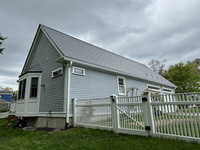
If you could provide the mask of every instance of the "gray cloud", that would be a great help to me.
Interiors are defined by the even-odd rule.
[[[97,0],[72,0],[61,0],[57,1],[53,0],[36,0],[32,1],[24,0],[13,1],[9,0],[2,0],[0,7],[0,16],[1,20],[0,25],[0,31],[3,35],[8,37],[3,45],[6,48],[3,55],[0,55],[0,86],[9,86],[17,90],[17,85],[16,81],[21,71],[35,35],[37,28],[40,23],[91,43],[111,51],[143,63],[147,65],[151,59],[167,59],[167,66],[182,61],[184,62],[195,58],[200,57],[200,46],[199,42],[200,36],[200,11],[198,7],[200,4],[200,0],[187,1],[189,0],[173,0],[175,1],[165,0],[161,1],[157,0],[147,0],[143,1],[133,0],[111,0],[107,1]]]

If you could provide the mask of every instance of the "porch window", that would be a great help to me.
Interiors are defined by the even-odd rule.
[[[31,86],[30,93],[30,97],[37,97],[38,85],[38,77],[32,77],[31,80]]]
[[[24,99],[25,95],[26,83],[26,79],[22,80],[21,80],[19,84],[19,88],[18,99]]]
[[[125,83],[125,78],[123,77],[118,77],[118,93],[121,95],[125,95],[125,88],[126,90]]]

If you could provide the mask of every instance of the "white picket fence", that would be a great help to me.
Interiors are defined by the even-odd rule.
[[[109,130],[112,130],[117,133],[131,134],[138,135],[158,137],[165,138],[175,139],[189,141],[194,141],[200,143],[200,93],[175,94],[165,95],[158,95],[148,92],[141,96],[133,97],[118,97],[114,95],[110,96],[110,98],[90,99],[74,99],[74,126],[82,126],[92,128],[97,128]]]
[[[112,130],[113,125],[112,120],[111,111],[111,107],[110,98],[101,98],[99,99],[87,99],[83,100],[79,99],[74,99],[74,115],[73,115],[74,117],[73,122],[74,120],[74,125],[79,125],[89,127],[99,127],[97,128]]]
[[[165,137],[177,139],[181,139],[187,141],[193,141],[200,142],[200,136],[199,138],[200,130],[200,94],[198,93],[188,93],[184,94],[162,95],[157,96],[155,95],[151,95],[150,98],[150,103],[152,110],[153,117],[153,121],[152,125],[154,128],[153,132],[153,136],[161,137]]]

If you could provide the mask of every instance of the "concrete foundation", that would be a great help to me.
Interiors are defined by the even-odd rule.
[[[69,117],[69,123],[68,127],[73,127],[73,117]]]
[[[28,126],[32,126],[38,128],[54,128],[65,129],[66,127],[66,118],[46,117],[33,117],[29,118],[24,118]]]

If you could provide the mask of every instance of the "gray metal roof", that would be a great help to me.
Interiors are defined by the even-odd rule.
[[[175,85],[170,82],[152,70],[146,66],[142,64],[129,59],[111,52],[98,47],[70,36],[61,32],[58,31],[50,28],[43,25],[39,25],[46,33],[52,41],[54,43],[64,56],[75,59],[81,61],[100,66],[105,68],[109,68],[112,70],[116,70],[122,73],[131,75],[131,76],[163,84],[169,86],[175,87]]]

